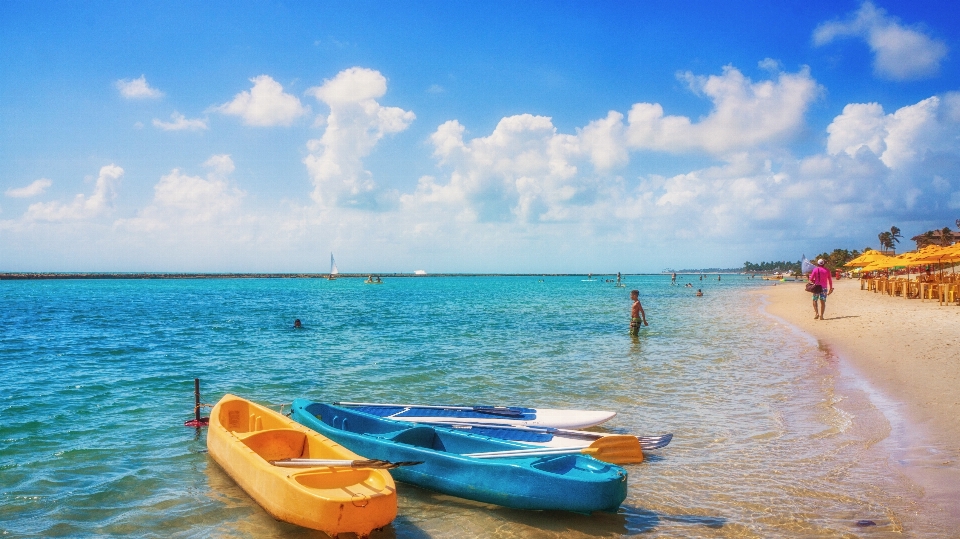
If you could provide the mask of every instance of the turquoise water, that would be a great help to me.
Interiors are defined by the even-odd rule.
[[[692,289],[670,286],[668,276],[628,277],[626,289],[574,277],[525,277],[398,278],[367,286],[359,279],[321,280],[309,279],[0,281],[0,380],[0,531],[8,536],[317,537],[323,534],[272,520],[206,456],[204,435],[181,425],[192,416],[193,377],[202,378],[204,401],[211,404],[228,391],[274,407],[296,399],[515,404],[545,407],[618,410],[619,414],[604,430],[642,434],[676,433],[672,445],[629,468],[631,493],[618,514],[579,515],[506,510],[400,485],[400,517],[376,537],[548,537],[563,536],[828,537],[869,532],[872,536],[939,533],[938,523],[919,516],[912,485],[889,471],[883,445],[890,424],[862,398],[838,391],[836,358],[763,313],[760,296],[748,292],[763,283],[734,276],[693,283],[707,294],[695,299]],[[630,288],[638,287],[651,325],[635,340],[627,334]],[[877,523],[868,529],[855,527],[862,518]],[[295,317],[303,320],[303,330],[291,329]]]

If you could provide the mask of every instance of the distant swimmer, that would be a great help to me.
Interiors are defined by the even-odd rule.
[[[691,288],[693,287],[692,283],[687,283],[686,282],[685,287],[689,287]]]
[[[677,274],[675,272],[672,275],[671,285],[676,285],[677,278]]]
[[[696,297],[703,297],[704,293],[703,295],[702,289],[698,289],[696,295]]]
[[[302,324],[300,319],[295,319],[293,328],[294,327],[296,329],[302,329]]]
[[[718,279],[716,280],[720,281],[721,280],[721,276],[719,275],[718,274]]]
[[[643,308],[639,299],[639,290],[632,290],[630,296],[633,301],[631,312],[631,317],[630,332],[631,336],[638,336],[641,323],[645,326],[648,326]]]

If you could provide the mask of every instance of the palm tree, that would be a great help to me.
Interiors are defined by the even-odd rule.
[[[899,228],[895,226],[892,226],[890,230],[891,239],[898,244],[899,242],[899,238],[901,238],[901,232]]]
[[[944,227],[941,231],[941,246],[946,247],[952,244],[952,232],[948,227]]]
[[[878,234],[879,244],[880,242],[881,251],[885,251],[893,249],[894,245],[891,233],[886,231]]]

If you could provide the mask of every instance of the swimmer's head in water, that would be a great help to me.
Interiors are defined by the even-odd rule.
[[[301,321],[300,319],[296,319],[294,323],[294,327],[297,328],[303,327],[302,326]]]

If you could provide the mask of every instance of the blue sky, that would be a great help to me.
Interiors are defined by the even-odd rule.
[[[670,267],[738,266],[745,260],[794,259],[835,247],[860,248],[877,243],[876,234],[896,224],[909,236],[960,219],[960,66],[957,59],[960,12],[949,2],[806,2],[788,6],[765,2],[581,2],[0,3],[0,271],[326,271],[331,250],[342,271],[648,272]]]

